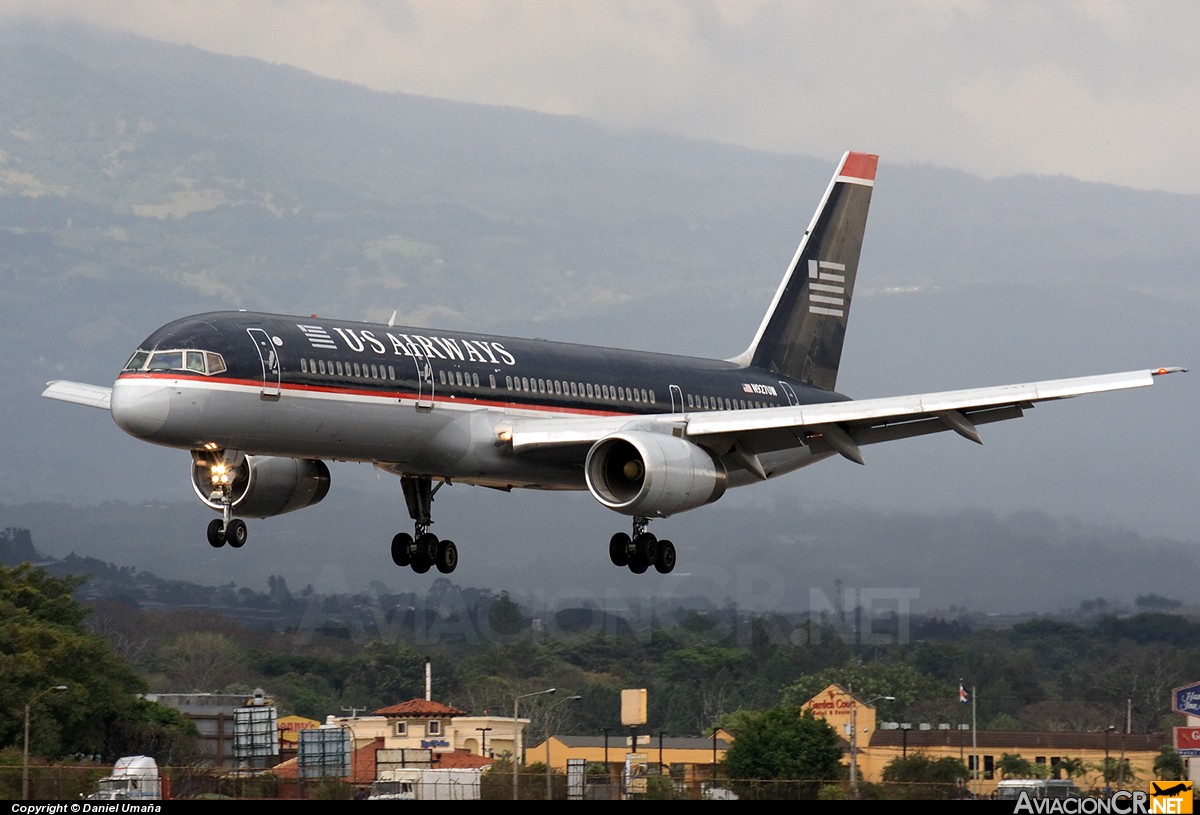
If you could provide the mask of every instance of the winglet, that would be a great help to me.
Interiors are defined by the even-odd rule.
[[[1150,372],[1154,376],[1166,375],[1172,373],[1181,373],[1188,372],[1188,368],[1178,367],[1162,367]]]

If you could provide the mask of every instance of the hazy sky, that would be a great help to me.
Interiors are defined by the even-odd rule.
[[[781,152],[836,157],[848,148],[876,152],[891,163],[934,163],[989,177],[1027,172],[1188,193],[1200,193],[1200,163],[1192,159],[1200,131],[1200,3],[1105,0],[913,0],[902,2],[776,0],[127,0],[0,0],[0,18],[19,16],[82,20],[223,54],[250,56],[379,89],[581,116],[617,127],[643,127]]]

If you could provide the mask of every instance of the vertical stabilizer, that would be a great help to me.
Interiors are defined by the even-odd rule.
[[[852,152],[845,153],[749,348],[733,361],[766,369],[832,392],[835,387],[878,159],[878,155]]]

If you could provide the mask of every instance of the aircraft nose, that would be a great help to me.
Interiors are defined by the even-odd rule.
[[[140,438],[150,438],[163,428],[169,415],[170,395],[168,388],[155,381],[135,380],[118,380],[114,385],[110,403],[111,413],[115,422],[127,433]]]

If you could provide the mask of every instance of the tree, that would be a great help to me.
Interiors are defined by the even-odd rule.
[[[1183,760],[1175,748],[1169,745],[1164,745],[1161,749],[1160,754],[1155,759],[1153,766],[1155,777],[1160,780],[1179,780],[1184,778],[1185,769]]]
[[[1058,762],[1056,766],[1056,772],[1065,775],[1066,778],[1071,780],[1082,777],[1087,771],[1087,766],[1081,757],[1062,757]]]
[[[725,770],[740,798],[815,797],[822,783],[840,778],[842,773],[841,760],[843,750],[840,739],[832,727],[808,710],[801,711],[800,706],[786,705],[767,710],[743,713],[737,727],[735,740],[727,752],[724,761]],[[769,785],[749,783],[753,781],[775,781],[783,784]]]
[[[916,753],[910,756],[893,758],[885,767],[882,774],[882,781],[899,787],[899,793],[896,797],[921,800],[951,799],[960,796],[963,784],[971,774],[962,760],[946,757],[934,760],[922,753]]]
[[[67,691],[41,696],[31,721],[30,746],[34,755],[99,754],[111,759],[112,735],[118,723],[144,727],[158,739],[177,732],[181,746],[192,731],[157,705],[137,698],[146,689],[144,681],[100,637],[85,630],[86,608],[73,599],[73,592],[86,581],[81,577],[55,578],[27,562],[15,567],[0,567],[0,744],[21,744],[25,702],[50,686],[67,685]]]
[[[1036,778],[1038,774],[1033,763],[1017,754],[1011,753],[1003,753],[997,763],[997,767],[1005,778]]]

